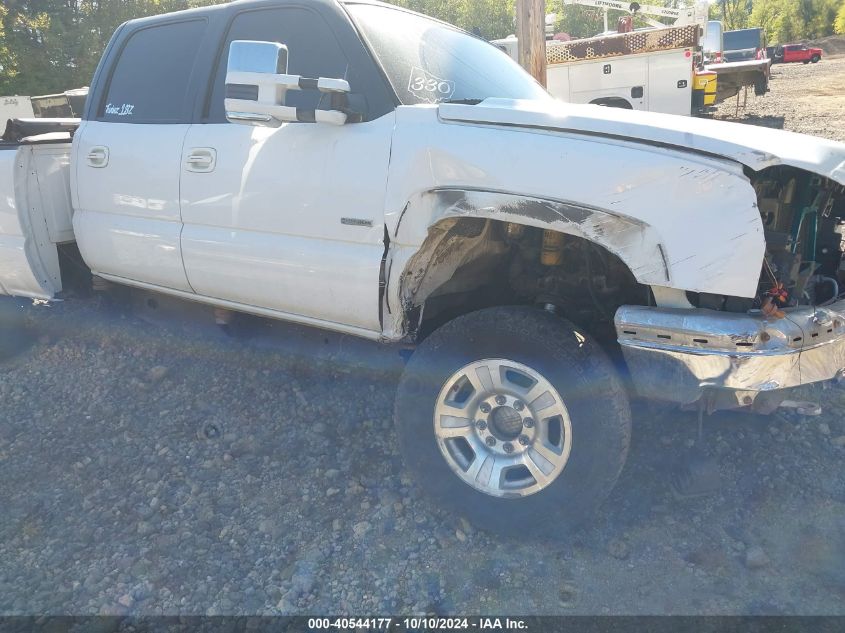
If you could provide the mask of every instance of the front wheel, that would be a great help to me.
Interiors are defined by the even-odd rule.
[[[507,534],[559,535],[586,519],[612,488],[625,462],[630,436],[630,408],[625,390],[611,363],[593,339],[572,324],[549,313],[527,307],[497,307],[469,314],[443,325],[417,348],[400,381],[395,408],[396,425],[405,461],[420,486],[445,508],[468,518],[481,528]]]
[[[818,55],[813,55],[810,61],[813,63],[818,63],[820,60],[820,56]]]

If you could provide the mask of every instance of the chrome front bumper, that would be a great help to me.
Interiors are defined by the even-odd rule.
[[[845,369],[845,300],[820,308],[803,307],[787,310],[784,319],[765,318],[761,313],[737,314],[701,309],[675,309],[638,306],[621,306],[616,313],[615,322],[618,338],[636,390],[643,397],[681,403],[696,402],[706,390],[715,389],[734,391],[739,405],[752,404],[759,394],[831,379]]]

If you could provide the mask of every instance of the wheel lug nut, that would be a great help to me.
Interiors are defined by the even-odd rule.
[[[487,427],[487,423],[483,420],[477,420],[476,425],[477,429],[484,431]]]
[[[513,404],[513,408],[518,411],[520,411],[524,409],[524,404],[521,400],[516,400]]]
[[[481,412],[486,414],[490,412],[491,408],[489,404],[485,402],[480,405],[480,408]]]
[[[513,452],[514,448],[512,444],[508,442],[507,442],[503,444],[503,449],[506,453],[510,453]]]
[[[520,435],[518,439],[519,443],[523,446],[527,446],[530,442],[529,438],[525,435]]]
[[[495,398],[496,403],[501,406],[505,404],[506,400],[505,396],[499,395]]]
[[[486,441],[487,445],[492,447],[496,445],[496,439],[491,436],[487,436]]]
[[[527,417],[523,419],[523,424],[525,428],[533,428],[534,424],[534,420],[529,417]]]

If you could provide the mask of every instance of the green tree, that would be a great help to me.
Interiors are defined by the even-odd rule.
[[[216,3],[216,0],[6,0],[0,9],[0,94],[23,94],[30,95],[57,92],[85,85],[89,83],[103,50],[117,26],[128,19],[203,5]]]
[[[721,20],[725,30],[733,30],[745,28],[749,27],[749,20],[752,10],[752,0],[716,0],[711,6],[711,18]]]
[[[750,20],[750,24],[762,28],[766,36],[766,41],[771,44],[778,43],[776,36],[781,27],[781,18],[780,7],[778,3],[772,0],[754,0]]]
[[[749,25],[762,27],[766,36],[766,40],[770,45],[786,43],[802,37],[803,27],[797,8],[797,3],[793,0],[754,0]]]
[[[805,14],[805,33],[804,37],[811,38],[817,38],[832,35],[835,31],[835,23],[838,11],[840,7],[840,0],[812,0]]]
[[[453,24],[466,30],[477,33],[486,39],[496,39],[505,37],[515,32],[515,0],[387,0],[393,4],[407,8]],[[546,11],[556,15],[555,32],[564,32],[578,38],[594,36],[603,30],[603,9],[583,6],[565,5],[559,0],[547,0]],[[608,16],[609,29],[615,29],[619,17],[628,13],[620,11],[610,10]],[[658,4],[668,6],[675,6],[677,0],[653,0],[648,4]],[[635,18],[635,27],[645,26],[646,22],[640,18]]]
[[[569,5],[561,7],[556,13],[557,19],[555,25],[555,32],[566,33],[575,38],[582,38],[594,36],[603,30],[603,10],[597,8]],[[610,15],[614,12],[609,12],[608,19],[608,25],[612,24]]]
[[[845,34],[845,1],[843,1],[840,6],[837,13],[835,20],[834,29],[835,33],[840,34]]]
[[[797,13],[799,22],[799,26],[802,38],[815,38],[830,34],[832,30],[835,17],[835,8],[832,15],[829,10],[830,1],[827,0],[798,0],[797,5]]]
[[[834,33],[838,10],[845,5],[841,0],[753,0],[753,8],[751,14],[750,25],[765,28],[769,44],[782,43],[803,39],[823,37]]]
[[[419,12],[455,25],[468,31],[476,33],[486,39],[497,39],[506,37],[515,32],[514,13],[514,0],[387,0],[393,4]]]
[[[14,75],[14,69],[15,65],[11,50],[8,44],[5,32],[5,23],[8,10],[4,5],[0,5],[0,86],[2,86],[2,78],[8,74],[10,77]]]

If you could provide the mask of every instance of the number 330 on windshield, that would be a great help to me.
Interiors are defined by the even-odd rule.
[[[424,70],[417,67],[413,67],[410,76],[407,90],[423,101],[434,102],[449,99],[454,92],[455,86],[454,82],[440,78]]]

